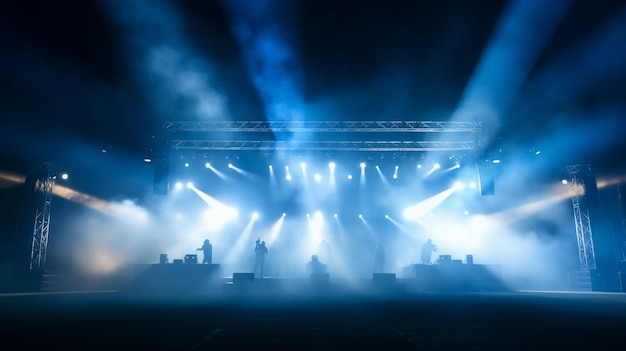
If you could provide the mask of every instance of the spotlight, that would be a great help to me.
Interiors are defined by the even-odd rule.
[[[491,161],[493,162],[491,163],[497,164],[501,163],[501,160],[497,159],[495,159]]]
[[[153,161],[148,157],[147,157],[143,159],[145,163],[150,163]]]
[[[386,214],[385,217],[385,219],[390,219],[390,216]]]
[[[301,168],[306,168],[306,164],[303,162],[301,162],[300,165]]]
[[[422,167],[421,163],[420,165],[419,163],[417,166],[418,169],[421,169]]]
[[[287,181],[291,181],[292,180],[292,176],[289,174],[287,174],[285,178],[286,178]]]
[[[286,215],[287,214],[283,212],[282,215],[282,217],[285,217]]]
[[[566,184],[568,184],[568,181],[565,179],[564,179],[560,182],[565,185]]]
[[[454,187],[456,190],[460,190],[464,188],[464,184],[462,182],[458,181],[454,183]]]
[[[360,163],[360,168],[364,169],[366,166],[367,165],[363,162]]]
[[[353,177],[352,175],[348,175],[347,177],[350,181]]]
[[[434,166],[434,169],[439,169],[441,167],[440,164],[436,163]]]
[[[334,162],[330,162],[329,165],[328,164],[330,170],[334,170],[336,166],[336,165]]]
[[[363,219],[363,216],[364,215],[360,214],[357,216],[361,219]]]
[[[252,213],[252,217],[253,219],[257,219],[259,216],[258,211],[257,213],[256,211]]]
[[[187,161],[184,165],[184,167],[188,168],[189,167],[189,163]]]
[[[314,175],[314,179],[316,182],[320,182],[322,178],[320,174],[316,174]]]
[[[175,185],[175,189],[178,190],[182,189],[183,187],[182,183],[181,182],[177,182]]]
[[[227,167],[232,169],[233,167],[232,163],[230,163],[227,165],[229,166]]]
[[[464,213],[464,215],[469,215],[469,211],[465,210]]]
[[[377,170],[380,170],[380,168],[377,164],[375,167]]]
[[[186,185],[187,188],[190,189],[193,187],[193,183],[192,182],[188,182]]]
[[[67,180],[69,177],[70,176],[66,173],[63,173],[61,176],[61,177],[63,180]]]
[[[475,182],[471,182],[469,185],[469,186],[471,189],[475,189],[477,188],[477,184]]]
[[[211,164],[207,162],[205,165],[205,168],[210,168],[211,166]]]
[[[336,213],[334,214],[333,215],[334,218],[338,218],[338,214]]]

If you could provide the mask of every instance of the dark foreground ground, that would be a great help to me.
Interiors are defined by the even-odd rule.
[[[183,292],[163,294],[145,291],[63,292],[0,295],[0,330],[3,349],[128,350],[434,350],[489,350],[624,349],[626,340],[626,293],[509,291],[444,293],[435,292],[388,291],[384,292],[309,291],[305,293],[257,290],[253,287],[238,288],[231,286],[224,289],[192,294]]]

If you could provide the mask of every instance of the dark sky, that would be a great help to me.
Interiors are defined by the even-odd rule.
[[[40,161],[58,162],[76,170],[80,165],[92,172],[111,172],[136,166],[147,172],[141,160],[154,148],[153,138],[164,120],[270,120],[280,101],[293,110],[302,107],[302,118],[314,120],[449,120],[466,103],[488,89],[495,113],[484,118],[492,126],[493,138],[511,146],[548,146],[554,152],[568,152],[565,158],[590,160],[602,167],[625,162],[612,159],[625,150],[622,138],[625,115],[626,87],[625,1],[555,1],[521,13],[506,10],[516,4],[495,0],[397,1],[333,1],[329,0],[234,2],[186,0],[172,2],[71,0],[61,1],[7,0],[0,5],[0,63],[1,169],[21,171]],[[480,112],[467,118],[481,121]]]

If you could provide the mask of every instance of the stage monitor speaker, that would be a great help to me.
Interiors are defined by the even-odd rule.
[[[438,263],[441,264],[448,264],[452,263],[452,260],[451,255],[439,255]]]
[[[167,264],[168,262],[168,258],[167,254],[160,254],[160,261],[159,259],[160,264]]]
[[[248,284],[253,282],[254,280],[254,273],[233,273],[233,283],[234,285],[243,284]]]
[[[184,263],[187,264],[197,264],[197,255],[195,254],[187,254],[184,259]]]
[[[473,255],[466,255],[466,264],[473,264]]]
[[[329,274],[327,273],[311,273],[310,275],[310,279],[311,283],[318,285],[320,284],[324,284],[324,285],[329,283]]]
[[[372,279],[375,286],[385,286],[394,285],[396,282],[396,274],[394,273],[373,273]]]

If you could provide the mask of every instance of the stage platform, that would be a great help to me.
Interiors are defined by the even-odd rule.
[[[452,293],[459,292],[506,291],[507,287],[500,279],[498,266],[455,264],[413,265],[405,267],[399,275],[395,273],[375,273],[365,277],[336,276],[331,273],[316,273],[299,277],[277,277],[273,276],[258,278],[251,272],[236,272],[229,276],[224,276],[219,264],[138,264],[134,266],[132,280],[120,290],[133,293],[170,294],[200,294],[204,293],[221,294],[235,293],[308,295],[312,293],[317,294],[398,294],[428,292]]]

